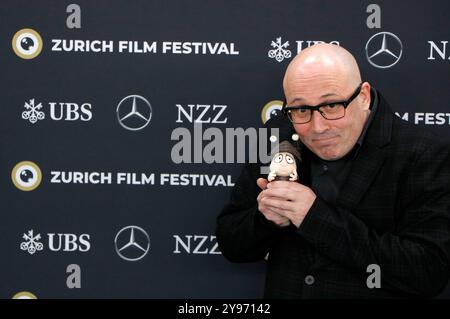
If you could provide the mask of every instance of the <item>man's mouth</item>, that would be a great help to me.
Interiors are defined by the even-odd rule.
[[[313,142],[316,143],[322,144],[331,142],[332,141],[338,137],[336,136],[329,136],[325,137],[321,137],[312,139]]]

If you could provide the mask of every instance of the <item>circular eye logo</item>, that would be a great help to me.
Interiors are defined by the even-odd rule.
[[[278,115],[281,114],[281,110],[283,105],[283,101],[279,100],[275,100],[268,102],[263,108],[263,109],[261,113],[261,118],[264,125],[269,119]]]
[[[12,40],[12,47],[16,55],[24,59],[32,59],[40,54],[43,46],[43,42],[41,36],[35,30],[31,29],[23,29],[16,32]]]
[[[15,186],[19,189],[23,191],[29,191],[33,190],[39,186],[41,182],[42,178],[42,174],[40,169],[35,163],[28,161],[24,161],[17,164],[13,169],[11,175],[12,181]]]
[[[22,291],[15,294],[12,298],[13,299],[37,299],[37,297],[32,293],[26,291]]]

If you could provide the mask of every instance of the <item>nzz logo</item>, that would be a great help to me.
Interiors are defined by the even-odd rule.
[[[73,252],[77,251],[81,252],[85,252],[89,251],[91,247],[89,234],[83,234],[79,235],[67,233],[47,233],[48,242],[48,246],[49,250],[56,252],[60,251],[69,252]],[[32,255],[39,251],[41,251],[44,249],[44,245],[41,241],[42,239],[41,234],[35,234],[34,230],[29,230],[28,232],[23,234],[22,238],[24,241],[20,243],[20,249],[27,252]]]
[[[175,254],[187,253],[188,254],[222,254],[218,249],[218,244],[215,236],[197,235],[184,235],[184,239],[177,235],[172,235],[175,239],[175,250],[172,252]]]
[[[50,118],[55,121],[81,121],[85,122],[91,120],[93,116],[92,111],[92,105],[89,103],[84,103],[80,105],[78,103],[60,102],[49,102],[48,105],[49,110]],[[33,124],[41,120],[45,119],[45,113],[43,109],[44,107],[42,103],[37,101],[33,98],[24,103],[24,109],[21,115],[23,119],[28,121]]]
[[[176,104],[178,111],[178,117],[175,123],[183,123],[184,121],[182,117],[189,123],[205,123],[222,124],[226,124],[228,119],[223,113],[225,112],[228,106],[226,105],[222,105],[212,104],[214,105],[206,104],[188,104],[187,108],[180,104]]]

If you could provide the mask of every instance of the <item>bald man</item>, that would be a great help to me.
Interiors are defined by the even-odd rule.
[[[260,174],[260,164],[246,164],[232,192],[230,201],[218,217],[216,233],[221,253],[232,262],[261,261],[268,255],[265,298],[388,298],[431,297],[437,295],[448,283],[450,268],[450,146],[430,131],[413,125],[398,118],[378,91],[362,80],[358,66],[353,56],[341,47],[328,44],[318,44],[302,51],[292,60],[286,71],[283,84],[286,99],[283,114],[267,121],[267,128],[280,128],[280,141],[287,139],[295,132],[300,136],[299,150],[302,155],[302,162],[298,171],[300,182],[276,181],[268,183],[267,177]]]

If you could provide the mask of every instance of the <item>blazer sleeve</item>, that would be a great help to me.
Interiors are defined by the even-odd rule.
[[[449,280],[450,250],[450,163],[449,147],[442,142],[441,146],[430,146],[413,164],[405,183],[408,194],[409,202],[403,206],[396,229],[391,233],[379,233],[369,227],[350,211],[332,207],[318,197],[298,229],[297,233],[312,244],[322,254],[356,272],[368,275],[366,271],[368,265],[375,264],[380,266],[382,288],[401,291],[424,297],[436,296],[445,286]]]
[[[258,209],[258,205],[256,199],[259,194],[260,190],[255,181],[259,178],[259,166],[255,164],[247,164],[242,171],[231,193],[231,197],[229,202],[224,208],[217,219],[216,228],[216,235],[220,250],[227,259],[234,262],[248,262],[262,260],[267,255],[274,240],[277,235],[285,231],[291,227],[280,227],[266,219]]]

